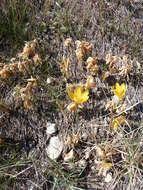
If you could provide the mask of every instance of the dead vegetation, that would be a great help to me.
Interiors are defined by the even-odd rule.
[[[39,10],[35,15],[37,22],[32,25],[34,33],[31,35],[32,39],[25,43],[24,49],[18,49],[11,58],[6,52],[9,47],[9,39],[2,40],[3,48],[0,55],[0,142],[0,186],[2,190],[23,189],[45,190],[50,189],[109,189],[113,190],[128,189],[143,189],[142,179],[143,175],[143,121],[142,117],[143,113],[143,100],[142,96],[143,92],[142,43],[142,32],[143,6],[142,2],[130,0],[126,1],[90,1],[92,0],[84,1],[77,0],[73,1],[63,0],[55,1],[51,0],[38,3],[35,1],[29,1],[30,7],[34,6],[34,11]],[[12,33],[11,37],[16,36],[19,30],[15,30],[16,33]],[[14,8],[13,17],[18,18]],[[27,19],[26,8],[23,13]],[[12,17],[11,22],[18,24]],[[0,32],[3,38],[6,34]],[[11,5],[16,6],[12,0]],[[25,22],[21,21],[24,27]]]

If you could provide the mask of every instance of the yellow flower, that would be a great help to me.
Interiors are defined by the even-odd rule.
[[[67,87],[67,92],[71,100],[75,102],[75,103],[79,105],[82,104],[88,100],[89,96],[89,90],[87,89],[85,90],[82,85],[77,85],[73,91],[71,87]]]
[[[114,88],[113,86],[112,89],[112,90],[116,96],[117,96],[119,100],[123,98],[124,97],[126,92],[126,88],[124,83],[120,85],[118,84],[120,83],[116,83]]]
[[[125,122],[125,116],[122,115],[112,120],[111,128],[112,126],[114,130],[114,131],[118,131],[117,130],[119,126],[124,124]]]

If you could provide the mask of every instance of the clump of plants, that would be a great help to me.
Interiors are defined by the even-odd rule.
[[[12,58],[10,63],[4,64],[6,63],[1,63],[0,77],[2,81],[5,80],[11,80],[15,78],[16,76],[23,77],[21,76],[28,77],[30,74],[32,78],[28,79],[27,80],[27,84],[25,87],[19,86],[17,86],[16,91],[14,94],[16,99],[23,101],[25,109],[31,109],[32,107],[32,103],[34,99],[33,92],[34,89],[38,87],[38,78],[37,76],[33,77],[34,70],[40,65],[42,64],[42,60],[39,55],[37,49],[38,51],[38,42],[35,38],[35,40],[28,42],[25,45],[22,52],[18,54],[16,58]]]
[[[74,113],[76,115],[80,112],[84,111],[83,107],[88,107],[88,102],[90,99],[90,93],[98,93],[99,86],[97,85],[96,81],[99,80],[101,85],[108,86],[109,90],[108,98],[104,101],[105,108],[108,112],[110,122],[109,123],[109,130],[111,129],[114,134],[118,133],[118,128],[126,124],[127,122],[127,115],[128,105],[126,99],[127,87],[127,83],[121,81],[130,81],[130,75],[132,71],[134,59],[133,61],[128,55],[113,55],[109,53],[104,56],[106,57],[92,56],[93,44],[85,41],[73,41],[70,37],[64,41],[64,52],[62,60],[59,64],[61,71],[66,82],[66,90],[68,97],[71,102],[66,107],[70,114]],[[117,153],[112,146],[105,142],[105,147],[97,146],[96,148],[96,152],[98,160],[96,161],[98,172],[98,174],[104,176],[106,182],[112,178],[109,173],[113,168],[114,163],[112,162],[113,158]],[[73,158],[74,152],[72,148],[72,144],[75,146],[71,136],[67,137],[66,145],[69,149],[68,148],[69,152],[65,154],[66,160]],[[80,72],[84,73],[84,77],[81,81],[77,78],[78,83],[72,82],[76,80],[71,73],[72,67],[79,69],[80,67]],[[98,100],[94,99],[95,103]],[[79,137],[78,142],[79,144],[80,139]],[[111,80],[111,83],[107,82]],[[78,77],[78,73],[76,76]]]
[[[64,43],[64,47],[67,48],[72,49],[72,56],[76,57],[76,62],[72,64],[73,58],[67,57],[64,54],[62,61],[60,65],[61,71],[66,80],[70,79],[71,81],[72,79],[72,75],[70,78],[70,65],[72,68],[73,64],[81,65],[80,66],[80,67],[86,68],[85,78],[87,79],[83,82],[80,82],[76,84],[67,83],[67,93],[72,102],[68,107],[68,109],[72,111],[76,111],[78,106],[88,101],[89,97],[89,92],[90,90],[95,88],[96,86],[96,78],[98,77],[102,83],[106,83],[106,82],[109,77],[113,77],[116,75],[120,76],[119,77],[114,85],[111,86],[111,90],[114,94],[114,96],[111,103],[112,103],[113,107],[115,108],[118,104],[124,97],[126,92],[126,87],[124,83],[120,85],[118,81],[121,79],[125,78],[129,78],[130,73],[132,68],[132,60],[128,58],[128,55],[121,56],[121,55],[114,56],[110,54],[110,53],[105,56],[105,59],[101,60],[98,56],[94,57],[92,57],[92,53],[93,45],[88,42],[82,41],[77,41],[73,42],[71,38],[67,38]]]

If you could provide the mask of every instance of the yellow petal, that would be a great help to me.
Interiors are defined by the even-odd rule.
[[[67,90],[68,95],[70,99],[74,101],[74,93],[71,85],[68,85],[66,90]]]
[[[116,89],[119,89],[120,87],[119,83],[116,83],[115,85]]]
[[[80,105],[78,104],[82,104],[88,100],[89,96],[88,97],[89,92],[87,88],[86,91],[83,87],[83,85],[79,85],[75,86],[68,86],[67,88],[67,92],[71,100],[75,102],[73,103]],[[74,92],[73,90],[74,87]]]
[[[124,82],[121,86],[121,88],[124,94],[126,92],[126,88]]]
[[[104,169],[111,169],[112,167],[112,163],[103,162],[103,164],[102,165]]]
[[[125,122],[125,118],[126,120],[125,116],[122,115],[118,117],[114,119],[113,118],[112,125],[113,128],[116,132],[119,126],[124,124]]]
[[[84,90],[83,89],[82,87],[77,87],[74,92],[74,101],[78,104],[82,104],[88,100],[89,96],[88,97],[89,92],[88,89]]]
[[[74,97],[75,97],[79,98],[81,95],[83,88],[81,86],[77,86],[74,91]]]
[[[117,130],[119,125],[118,124],[116,121],[113,121],[112,126],[113,124],[113,128],[116,133]]]
[[[114,88],[113,86],[112,89],[112,90],[117,97],[119,98],[119,100],[124,97],[124,96],[126,92],[126,88],[124,82],[120,87],[119,83],[116,83]]]

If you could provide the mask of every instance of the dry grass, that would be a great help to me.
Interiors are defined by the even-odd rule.
[[[32,68],[29,72],[23,75],[18,73],[5,79],[0,79],[0,97],[3,103],[0,104],[0,151],[1,155],[0,162],[0,186],[2,190],[23,189],[32,189],[36,190],[53,189],[70,189],[74,190],[79,189],[120,189],[137,190],[143,188],[142,178],[143,176],[143,140],[142,136],[143,132],[143,101],[142,97],[143,91],[142,57],[143,17],[143,3],[131,0],[113,1],[96,1],[92,0],[84,1],[77,0],[73,1],[63,0],[55,1],[52,0],[48,1],[41,1],[40,5],[35,1],[30,1],[30,7],[34,6],[34,10],[39,10],[36,14],[36,22],[33,26],[32,35],[38,37],[39,47],[36,49],[42,58],[42,64]],[[84,106],[75,113],[68,112],[66,108],[70,101],[66,91],[66,83],[77,83],[81,82],[85,83],[87,74],[85,66],[78,65],[74,49],[67,49],[63,47],[63,42],[68,36],[74,40],[81,40],[87,41],[93,44],[93,49],[92,56],[98,56],[100,63],[100,68],[102,72],[108,69],[104,61],[106,54],[110,52],[114,55],[123,55],[128,54],[131,59],[135,59],[128,77],[114,76],[115,81],[111,80],[103,82],[99,76],[95,76],[96,84],[96,89],[90,91],[89,100]],[[126,116],[126,122],[115,132],[110,126],[111,117],[114,113],[109,110],[105,110],[106,103],[112,96],[111,87],[116,81],[126,84],[127,88],[125,99],[127,106],[126,110],[122,112],[116,113],[116,116],[122,115]],[[57,161],[53,161],[48,158],[45,151],[48,141],[45,130],[47,121],[55,122],[58,127],[58,132],[65,143],[66,141],[69,135],[74,139],[77,134],[79,135],[78,143],[72,144],[70,148],[65,144],[62,156]],[[18,95],[17,86],[25,87],[27,84],[27,78],[38,77],[38,87],[32,91],[34,96],[33,109],[28,110],[24,108],[23,103],[16,105],[15,99]],[[111,183],[106,183],[104,174],[99,175],[99,166],[104,160],[99,154],[98,150],[102,150],[106,158],[106,162],[112,163],[112,167],[108,172],[112,177]],[[68,81],[62,74],[58,62],[61,62],[63,55],[70,58],[70,68]],[[8,51],[9,45],[9,41],[2,41],[2,48],[0,61],[6,64],[10,63],[11,57],[7,57],[6,51]],[[74,158],[69,162],[64,162],[64,153],[66,153],[72,148],[74,151]],[[13,33],[4,33],[13,38],[18,34],[18,30]],[[14,48],[13,56],[22,51],[20,48],[16,53]],[[51,80],[51,84],[47,84],[47,77]],[[137,64],[137,60],[141,65],[140,69]],[[22,43],[26,39],[22,37]],[[21,22],[22,26],[26,23]],[[13,17],[17,18],[17,14]],[[14,92],[16,97],[13,97]]]

